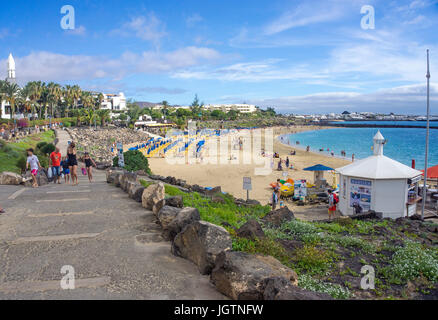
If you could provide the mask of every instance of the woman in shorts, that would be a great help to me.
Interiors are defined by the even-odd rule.
[[[73,142],[68,146],[67,150],[67,154],[70,172],[72,181],[72,185],[78,185],[78,179],[77,172],[78,164],[77,160],[75,143]]]
[[[90,156],[88,152],[85,152],[84,157],[84,161],[86,168],[90,184],[92,182],[93,178],[92,170],[93,164],[96,168],[96,164],[94,161]]]

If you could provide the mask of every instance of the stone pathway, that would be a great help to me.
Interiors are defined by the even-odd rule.
[[[199,274],[195,265],[186,260],[173,256],[170,251],[170,243],[162,241],[160,228],[153,213],[144,209],[119,189],[106,183],[104,172],[95,172],[95,183],[89,184],[86,176],[80,176],[78,186],[52,184],[35,189],[11,186],[0,186],[0,202],[7,212],[0,215],[0,299],[225,299],[210,283],[208,277]],[[61,280],[64,275],[61,271],[62,266],[73,266],[75,274],[75,290],[65,290],[61,288]],[[60,143],[65,143],[65,136]]]

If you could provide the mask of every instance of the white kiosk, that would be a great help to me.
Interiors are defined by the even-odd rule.
[[[365,159],[356,161],[346,166],[336,169],[336,172],[340,175],[339,210],[343,215],[350,215],[360,212],[366,212],[370,210],[383,213],[383,217],[395,218],[410,216],[416,213],[416,208],[417,204],[421,199],[418,195],[418,182],[420,181],[422,172],[411,168],[405,165],[383,155],[383,147],[386,142],[379,130],[374,137],[373,155]]]

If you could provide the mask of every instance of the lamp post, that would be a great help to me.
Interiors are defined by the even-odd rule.
[[[429,84],[430,80],[429,59],[429,50],[427,50],[427,72],[426,76],[427,80],[427,117],[426,136],[425,157],[424,181],[423,188],[423,192],[422,207],[421,216],[423,220],[424,218],[424,213],[425,205],[427,194],[426,186],[427,180],[428,158],[429,136],[429,116],[430,112],[429,97]]]

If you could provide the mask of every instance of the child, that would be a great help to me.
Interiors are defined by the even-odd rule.
[[[32,187],[37,188],[38,186],[37,180],[36,178],[38,173],[38,169],[41,169],[41,166],[39,162],[38,157],[33,154],[34,150],[31,148],[27,150],[28,157],[27,158],[26,166],[26,170],[30,167],[32,178],[33,182]]]
[[[88,176],[89,180],[90,183],[94,181],[92,181],[93,179],[92,170],[93,164],[96,168],[96,164],[93,159],[92,160],[88,152],[85,152],[84,156],[84,160]]]
[[[62,156],[61,167],[62,167],[65,180],[65,183],[70,184],[70,176],[69,163],[66,156],[64,156],[63,158]]]

